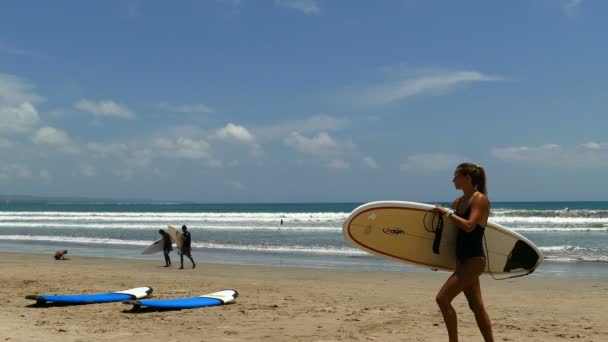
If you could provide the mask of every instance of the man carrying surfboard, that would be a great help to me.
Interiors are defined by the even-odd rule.
[[[193,269],[197,266],[193,260],[191,253],[191,235],[189,231],[188,233],[187,226],[183,224],[182,229],[182,243],[180,255],[181,266],[180,269],[183,269],[183,256],[185,255],[189,258],[192,263],[192,267]]]
[[[172,241],[170,235],[163,230],[161,229],[160,228],[159,233],[162,237],[163,243],[163,252],[166,264],[164,267],[168,267],[171,266],[171,260],[169,255],[172,250]]]
[[[458,260],[455,271],[448,279],[437,294],[436,301],[442,313],[448,332],[450,342],[458,341],[457,326],[457,316],[451,302],[459,293],[464,292],[470,307],[474,314],[478,326],[485,341],[494,342],[492,331],[491,321],[483,303],[480,286],[479,277],[485,270],[487,261],[484,253],[483,244],[484,231],[488,221],[490,204],[487,195],[485,171],[482,167],[471,163],[462,163],[455,169],[453,181],[455,188],[463,191],[463,195],[455,200],[450,209],[438,205],[434,210],[452,220],[458,229],[456,252]]]

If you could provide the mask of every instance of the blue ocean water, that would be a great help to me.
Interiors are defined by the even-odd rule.
[[[361,203],[250,204],[133,204],[125,203],[93,204],[52,204],[0,204],[0,251],[53,254],[57,249],[68,249],[69,255],[162,260],[162,255],[140,255],[143,248],[159,237],[158,230],[170,225],[176,226],[187,225],[192,234],[195,260],[218,263],[291,266],[426,272],[422,269],[373,256],[352,247],[342,237],[342,224],[349,213]],[[608,202],[493,202],[490,220],[512,229],[526,237],[540,247],[545,255],[545,262],[536,273],[545,276],[608,279]]]

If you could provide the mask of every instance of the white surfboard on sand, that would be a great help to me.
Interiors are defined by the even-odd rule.
[[[435,206],[416,202],[383,201],[367,203],[355,209],[344,222],[343,231],[345,239],[364,251],[387,258],[432,269],[454,271],[457,262],[456,251],[456,241],[458,229],[449,218],[444,218],[442,233],[437,235],[438,215],[432,212]],[[543,254],[534,244],[521,235],[495,223],[488,222],[485,230],[484,249],[488,263],[485,272],[495,275],[507,276],[524,275],[532,272],[543,262]],[[434,252],[434,244],[438,253]]]

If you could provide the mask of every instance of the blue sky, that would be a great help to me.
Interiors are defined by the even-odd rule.
[[[490,199],[499,201],[554,200],[606,200],[608,156],[608,107],[606,103],[608,46],[605,42],[607,2],[586,0],[472,1],[255,0],[161,1],[6,1],[0,15],[0,193],[63,196],[124,197],[211,202],[365,201],[391,199],[418,201],[449,200],[457,195],[450,182],[455,165],[471,160],[486,167]]]

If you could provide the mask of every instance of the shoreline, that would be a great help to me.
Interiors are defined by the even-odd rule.
[[[450,273],[435,273],[326,269],[278,266],[249,266],[197,263],[197,268],[178,270],[176,266],[167,269],[160,267],[163,261],[85,257],[78,257],[65,261],[55,261],[48,255],[0,252],[0,258],[3,272],[1,292],[6,304],[1,316],[0,336],[5,336],[7,341],[113,341],[125,338],[135,341],[176,341],[186,339],[197,341],[442,341],[447,340],[442,318],[433,298]],[[496,340],[527,341],[570,340],[599,341],[608,337],[608,324],[603,320],[608,292],[608,280],[598,280],[549,278],[532,276],[496,282],[487,276],[480,279],[486,305],[493,322]],[[212,308],[172,311],[149,312],[137,314],[129,313],[130,306],[118,303],[32,308],[24,296],[35,294],[112,292],[139,286],[152,286],[154,298],[170,298],[201,295],[226,289],[234,289],[241,293],[235,304]],[[473,317],[462,294],[453,302],[459,317],[460,337],[468,341],[482,341]]]
[[[296,268],[301,269],[358,270],[365,271],[376,270],[384,272],[404,272],[408,273],[437,274],[429,269],[417,265],[407,264],[370,255],[371,259],[367,255],[365,261],[353,261],[348,257],[343,256],[327,258],[317,255],[295,255],[287,254],[281,255],[270,253],[248,253],[240,251],[231,254],[224,251],[217,251],[204,249],[193,249],[193,255],[196,260],[218,265],[238,265],[248,267],[255,267],[259,266]],[[606,262],[579,261],[575,262],[568,262],[545,260],[541,266],[531,274],[535,277],[555,279],[608,280],[608,268]],[[72,247],[64,245],[60,247],[47,248],[39,250],[33,250],[28,254],[44,256],[50,256],[58,249],[68,249],[71,257],[147,261],[162,260],[162,254],[141,255],[140,250],[99,248],[94,249],[109,255],[77,254],[86,250],[81,247]],[[0,240],[0,253],[7,253],[20,254],[19,251],[27,249],[27,244],[15,252],[15,248],[1,248],[5,245]],[[179,256],[175,253],[171,253],[171,260],[179,260]],[[445,271],[438,274],[450,274]],[[492,278],[487,274],[482,277]],[[130,254],[125,254],[127,250]]]

